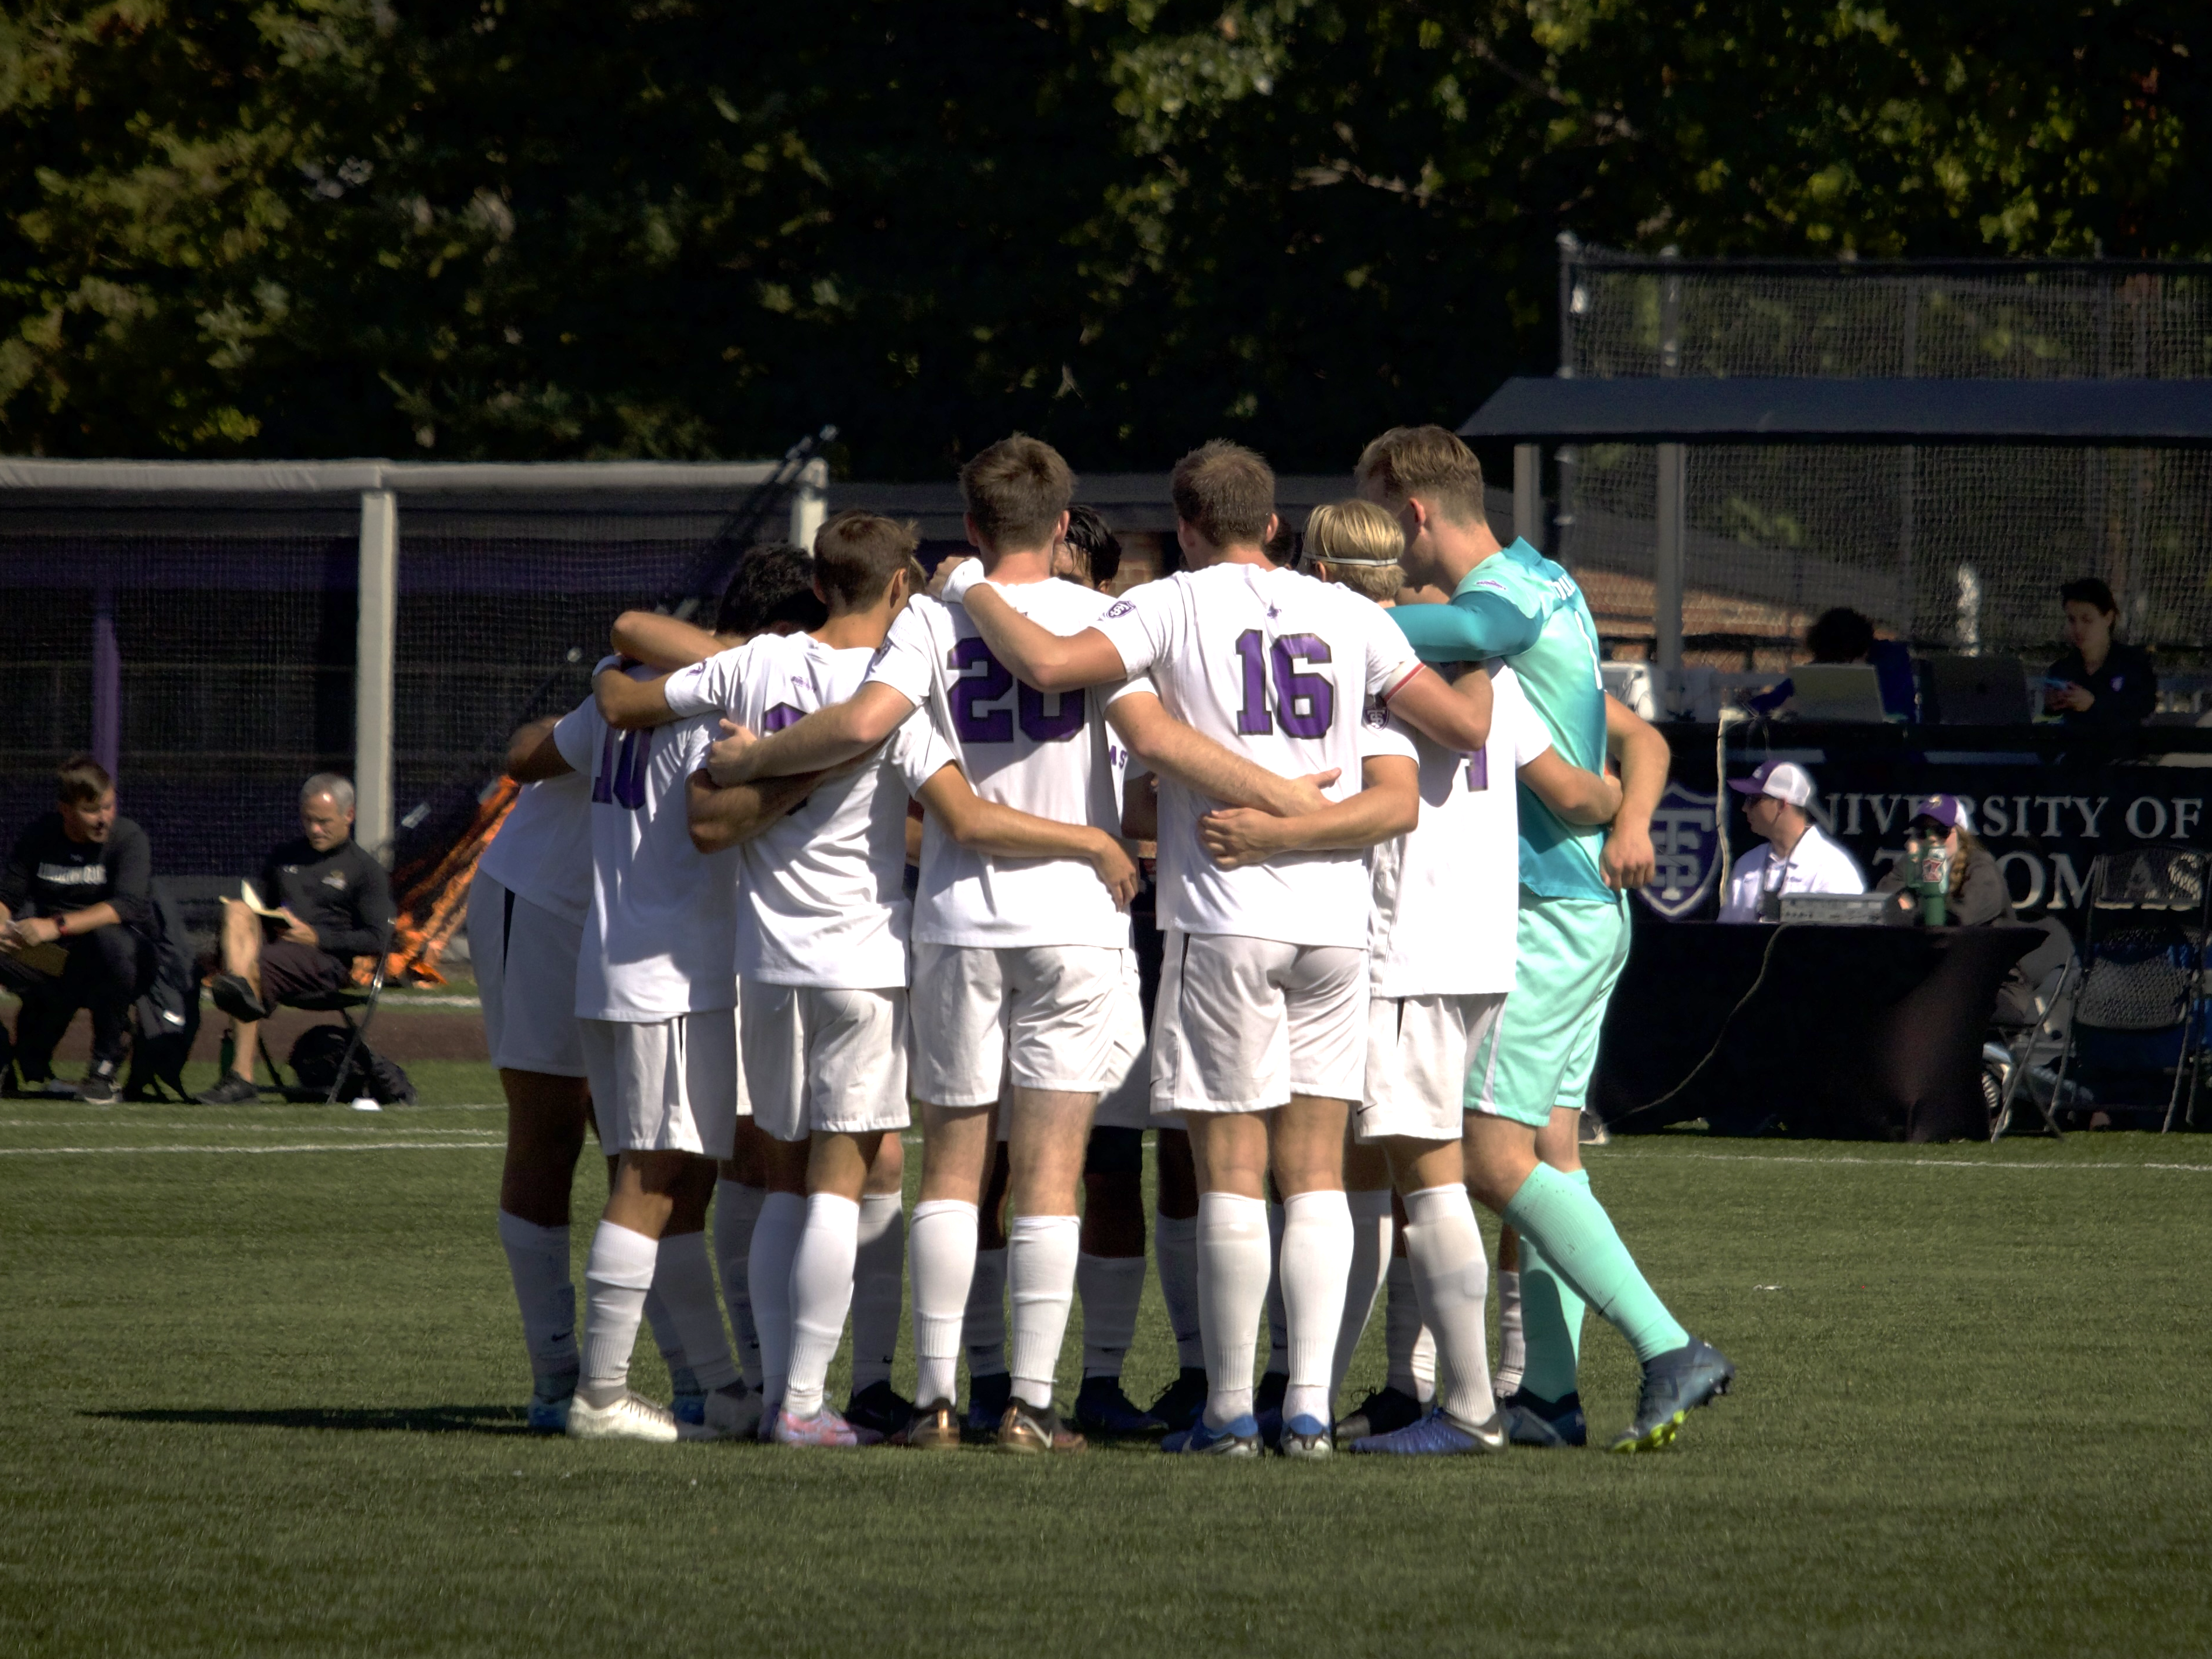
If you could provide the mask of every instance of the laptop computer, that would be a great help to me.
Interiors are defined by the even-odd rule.
[[[1793,667],[1790,671],[1796,717],[1800,720],[1844,723],[1880,723],[1887,718],[1881,699],[1877,670],[1869,664],[1808,664]]]
[[[1929,659],[1929,684],[1934,694],[1936,724],[1962,726],[2004,726],[2028,724],[2033,716],[2025,669],[2017,657],[1939,655]]]

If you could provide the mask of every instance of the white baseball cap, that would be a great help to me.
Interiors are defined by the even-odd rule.
[[[1728,787],[1744,795],[1764,795],[1802,808],[1814,798],[1814,787],[1809,774],[1802,767],[1793,763],[1771,760],[1761,764],[1747,779],[1731,781]]]

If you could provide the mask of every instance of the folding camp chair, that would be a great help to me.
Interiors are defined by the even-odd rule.
[[[337,1013],[349,1035],[339,1066],[327,1091],[321,1093],[322,1104],[333,1104],[348,1078],[356,1054],[362,1048],[378,1008],[385,984],[388,950],[377,952],[370,980],[366,988],[346,987],[283,1005],[308,1013]],[[297,1102],[315,1100],[318,1091],[300,1082],[295,1070],[294,1085],[283,1085],[283,1074],[264,1037],[258,1037],[259,1054],[288,1099]]]
[[[1999,1040],[1985,1044],[1985,1091],[1991,1096],[1990,1141],[2017,1132],[2014,1119],[2014,1106],[2023,1094],[2041,1120],[2040,1133],[2063,1138],[2054,1112],[2058,1080],[2050,1064],[2062,1058],[2072,1012],[2072,993],[2078,984],[2079,963],[2070,933],[2063,922],[2047,915],[2040,924],[2050,938],[2023,958],[2020,965],[2032,988],[2034,1018],[2024,1026],[1998,1024]]]
[[[2059,1070],[2061,1091],[2069,1071],[2094,1092],[2100,1109],[2159,1115],[2162,1132],[2174,1128],[2194,1097],[2202,1071],[2206,994],[2206,939],[2212,928],[2212,890],[2208,890],[2206,854],[2191,848],[2159,847],[2100,855],[2093,865],[2081,951],[2083,967]]]

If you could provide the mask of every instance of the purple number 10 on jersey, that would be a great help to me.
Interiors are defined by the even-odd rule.
[[[592,799],[596,804],[615,804],[632,811],[641,810],[646,800],[647,776],[653,739],[653,729],[619,732],[611,727],[605,733],[598,773],[592,783]]]
[[[1334,720],[1335,688],[1327,677],[1303,671],[1303,667],[1333,661],[1328,643],[1313,635],[1294,635],[1267,643],[1259,629],[1246,629],[1236,641],[1240,659],[1243,696],[1236,728],[1240,734],[1258,735],[1271,732],[1277,719],[1286,735],[1311,738],[1325,736]],[[1271,717],[1267,694],[1267,666],[1272,663],[1275,707]]]

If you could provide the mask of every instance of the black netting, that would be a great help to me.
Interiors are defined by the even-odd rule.
[[[2102,575],[2121,599],[2124,630],[2136,641],[2198,653],[2212,647],[2212,458],[2196,452],[2064,448],[1692,446],[1686,456],[1686,581],[1698,616],[1739,606],[1747,631],[1792,635],[1828,605],[1852,605],[1890,632],[1933,648],[2014,652],[2045,661],[2058,650],[2058,582],[2085,574]],[[2212,375],[2212,278],[2196,271],[2099,273],[2077,268],[1856,272],[1848,265],[1693,267],[1674,272],[1584,248],[1568,257],[1562,361],[1577,376],[2170,377]],[[1656,460],[1650,447],[1598,446],[1576,451],[1562,475],[1562,556],[1575,568],[1648,582],[1656,544]]]

